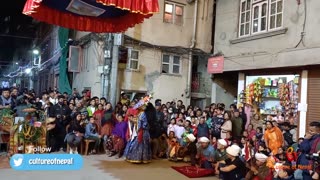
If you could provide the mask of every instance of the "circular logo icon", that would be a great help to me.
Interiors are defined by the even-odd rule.
[[[16,154],[12,156],[10,160],[10,166],[14,169],[21,169],[23,166],[23,162],[24,158],[22,154]]]

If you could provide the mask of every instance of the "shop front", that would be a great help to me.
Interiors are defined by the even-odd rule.
[[[261,73],[250,73],[244,74],[243,84],[242,84],[244,88],[240,91],[238,98],[239,105],[244,107],[248,107],[250,110],[251,117],[256,114],[258,114],[262,120],[276,120],[279,124],[285,121],[290,122],[291,125],[295,126],[299,125],[299,114],[298,110],[300,93],[300,74],[296,72],[292,73],[279,73],[273,72],[268,75]]]

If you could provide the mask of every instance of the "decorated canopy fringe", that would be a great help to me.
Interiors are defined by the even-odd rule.
[[[23,10],[23,14],[30,16],[37,20],[56,25],[72,29],[83,31],[88,31],[100,33],[101,32],[123,32],[137,24],[143,22],[145,18],[149,18],[155,13],[159,11],[158,0],[27,0]]]

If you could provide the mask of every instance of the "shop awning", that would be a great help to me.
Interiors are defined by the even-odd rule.
[[[145,18],[149,18],[155,13],[159,11],[158,0],[27,0],[27,1],[23,10],[23,14],[30,16],[37,20],[51,24],[82,31],[88,31],[101,33],[102,32],[123,32],[137,24],[143,22]]]

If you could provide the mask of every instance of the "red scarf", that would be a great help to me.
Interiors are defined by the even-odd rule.
[[[248,142],[247,142],[244,147],[245,149],[245,159],[246,161],[250,160],[251,156],[251,151],[248,145]]]

